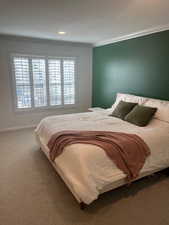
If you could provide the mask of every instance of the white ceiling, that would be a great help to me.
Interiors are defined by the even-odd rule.
[[[110,39],[115,40],[124,36],[139,32],[147,29],[153,30],[154,28],[164,26],[169,24],[169,0],[0,0],[0,33],[3,34],[17,35],[31,37],[79,42],[98,44]],[[68,33],[63,36],[58,36],[57,31],[65,31]]]

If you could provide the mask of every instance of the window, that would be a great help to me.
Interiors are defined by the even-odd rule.
[[[16,56],[12,56],[13,72],[14,87],[16,100],[16,109],[31,109],[45,107],[53,107],[71,105],[75,105],[75,58],[55,58],[37,57],[18,55],[14,55]]]

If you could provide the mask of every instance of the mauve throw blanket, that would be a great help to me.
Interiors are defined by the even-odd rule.
[[[146,143],[138,136],[134,134],[123,133],[119,132],[101,131],[75,131],[70,130],[66,131],[62,131],[54,134],[48,142],[48,146],[50,150],[50,158],[53,162],[56,157],[60,155],[63,151],[66,146],[79,143],[85,144],[89,144],[98,146],[102,148],[110,159],[115,163],[117,167],[121,170],[127,175],[127,179],[129,182],[136,178],[139,174],[139,172],[145,163],[146,157],[150,155],[150,150]]]

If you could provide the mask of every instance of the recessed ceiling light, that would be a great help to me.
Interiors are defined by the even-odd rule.
[[[58,34],[63,35],[67,33],[63,31],[59,31]]]

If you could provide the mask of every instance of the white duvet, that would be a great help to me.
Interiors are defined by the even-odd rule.
[[[46,151],[48,151],[47,144],[52,135],[57,132],[63,130],[92,130],[113,131],[131,133],[139,135],[148,145],[151,151],[151,155],[147,159],[144,166],[141,171],[142,174],[156,170],[160,170],[169,166],[169,123],[164,122],[156,119],[153,119],[147,127],[139,127],[113,117],[107,116],[110,114],[110,110],[105,110],[106,111],[84,113],[72,114],[48,117],[42,120],[35,131],[42,145],[45,146]],[[96,199],[101,192],[103,192],[104,188],[113,183],[116,183],[120,180],[124,180],[126,175],[120,170],[116,166],[107,156],[103,150],[100,147],[88,144],[75,144],[65,148],[64,152],[60,156],[55,159],[55,162],[65,178],[78,198],[85,203],[89,204]]]

